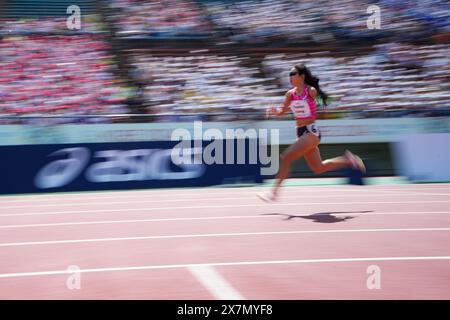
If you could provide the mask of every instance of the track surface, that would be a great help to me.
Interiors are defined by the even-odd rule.
[[[279,202],[272,204],[262,202],[255,196],[266,187],[148,190],[113,192],[57,194],[0,197],[0,299],[450,299],[450,184],[430,184],[426,185],[329,186],[289,187],[284,188]]]

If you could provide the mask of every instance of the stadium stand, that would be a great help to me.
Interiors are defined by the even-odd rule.
[[[2,120],[2,123],[46,123],[50,124],[72,122],[110,122],[110,118],[94,116],[129,112],[127,104],[129,91],[121,80],[116,77],[116,68],[115,57],[110,53],[111,45],[97,33],[101,33],[102,27],[99,22],[99,17],[92,14],[95,10],[95,2],[86,0],[78,1],[22,1],[14,0],[7,3],[1,22],[3,38],[0,42],[0,114],[18,117],[15,119]],[[67,17],[66,8],[74,3],[80,6],[87,15],[83,17],[82,32],[67,30],[66,21]],[[61,118],[43,119],[27,117],[44,115],[60,116]],[[89,115],[93,117],[88,118],[70,117],[70,116]]]
[[[92,0],[10,0],[3,4],[0,22],[0,113],[11,115],[100,115],[132,112],[155,116],[151,121],[206,119],[242,119],[250,116],[261,117],[268,105],[279,105],[290,85],[286,73],[295,63],[306,63],[321,79],[321,84],[331,97],[329,106],[321,111],[321,117],[363,117],[417,115],[438,115],[449,108],[450,40],[450,10],[447,2],[438,0],[413,1],[383,0],[298,1],[294,0],[197,0],[114,0],[110,1]],[[82,15],[82,30],[66,30],[67,7],[71,5],[79,5]],[[366,23],[369,5],[378,5],[382,11],[380,31],[368,29]],[[106,118],[90,118],[83,121],[111,121]],[[130,43],[129,38],[139,39]],[[60,121],[75,121],[69,118]]]
[[[112,0],[107,2],[110,9],[111,15],[110,20],[114,22],[117,32],[117,37],[128,37],[139,36],[150,39],[153,38],[174,38],[178,39],[183,38],[191,39],[208,37],[211,26],[209,22],[205,17],[200,7],[194,1],[186,0],[141,1],[133,0]]]

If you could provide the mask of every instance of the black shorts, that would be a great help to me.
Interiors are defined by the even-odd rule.
[[[316,135],[321,141],[321,134],[319,129],[316,125],[312,124],[310,125],[309,125],[301,127],[297,127],[297,136],[298,138],[307,133],[310,133]]]

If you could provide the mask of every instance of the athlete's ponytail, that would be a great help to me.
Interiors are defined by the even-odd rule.
[[[316,89],[318,94],[321,98],[323,105],[327,106],[327,103],[328,95],[320,89],[319,82],[320,79],[311,74],[311,71],[303,64],[298,64],[300,65],[295,65],[294,68],[298,71],[299,75],[305,74],[305,80],[304,78],[305,83],[315,88]]]

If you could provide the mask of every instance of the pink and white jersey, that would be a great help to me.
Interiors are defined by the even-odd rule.
[[[290,107],[296,119],[305,119],[316,118],[316,101],[309,94],[309,86],[305,84],[303,92],[299,96],[296,92],[297,88],[294,88],[289,91],[291,96],[291,102]]]

